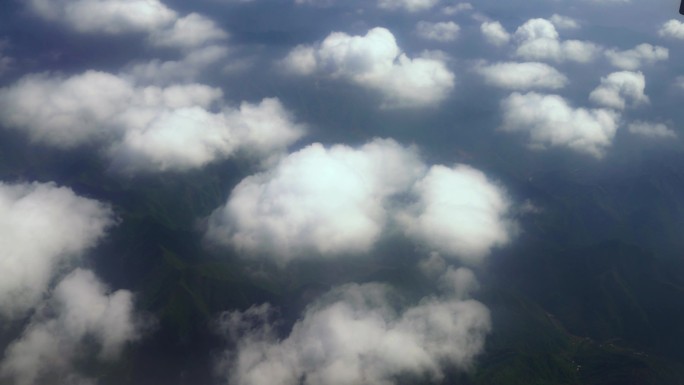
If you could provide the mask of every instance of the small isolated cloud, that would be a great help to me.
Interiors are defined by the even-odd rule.
[[[549,20],[556,28],[568,30],[577,29],[581,26],[579,24],[575,19],[557,14],[553,14]]]
[[[7,49],[10,45],[9,41],[6,39],[0,39],[0,77],[11,68],[15,60],[6,53]]]
[[[645,76],[640,72],[621,71],[612,73],[605,77],[601,78],[601,84],[591,92],[589,99],[596,104],[606,107],[622,110],[626,108],[628,102],[633,106],[649,103],[649,98],[644,94],[645,86]]]
[[[189,50],[200,47],[212,42],[224,41],[229,35],[220,28],[211,20],[203,16],[196,13],[192,13],[177,20],[168,28],[158,30],[153,32],[149,37],[150,41],[153,45],[164,47],[171,47]]]
[[[660,123],[656,123],[640,121],[636,121],[628,125],[628,130],[630,133],[645,137],[652,138],[668,138],[672,139],[677,138],[677,134],[672,129],[668,128],[666,124]]]
[[[460,297],[467,294],[474,282],[472,273],[464,269],[454,270],[450,267],[443,281],[452,288],[449,294],[424,298],[416,305],[398,306],[400,295],[387,285],[377,283],[345,285],[332,290],[314,303],[310,304],[285,338],[279,338],[271,320],[273,311],[266,305],[251,308],[244,312],[227,312],[222,315],[220,323],[223,330],[237,339],[237,350],[220,363],[219,370],[227,375],[232,385],[262,385],[271,384],[294,385],[397,384],[399,379],[416,378],[439,382],[444,376],[444,371],[447,367],[467,370],[472,366],[474,358],[483,350],[485,338],[491,328],[489,311],[482,303]]]
[[[561,40],[559,35],[554,25],[551,21],[540,18],[528,20],[515,31],[514,37],[518,45],[515,52],[515,56],[534,61],[547,60],[558,62],[569,61],[573,61],[581,63],[586,63],[594,60],[602,48],[590,42],[575,40]]]
[[[564,99],[557,95],[545,95],[532,92],[526,94],[514,93],[502,101],[503,124],[500,129],[507,132],[520,132],[528,134],[530,139],[529,143],[532,148],[543,149],[549,147],[566,147],[578,152],[589,154],[599,158],[603,156],[606,148],[611,145],[619,124],[619,114],[609,109],[594,109],[574,108]]]
[[[128,171],[147,171],[186,170],[200,167],[210,162],[231,157],[238,152],[260,155],[273,155],[301,137],[303,129],[276,99],[265,99],[258,104],[244,103],[237,109],[221,105],[222,92],[218,89],[198,84],[189,84],[164,87],[139,87],[126,78],[102,72],[89,71],[83,74],[65,78],[46,75],[28,75],[9,87],[0,89],[0,120],[5,126],[25,131],[34,141],[61,148],[71,148],[87,143],[95,143],[106,148],[106,152],[116,166]],[[213,112],[218,105],[219,111]]]
[[[136,32],[149,32],[157,30],[173,22],[177,17],[176,13],[158,0],[26,0],[32,11],[42,18],[60,22],[80,32],[93,33],[118,34]]]
[[[441,9],[441,13],[447,16],[452,16],[460,13],[474,10],[474,8],[472,4],[468,3],[457,3],[459,4],[445,6]]]
[[[684,39],[684,23],[680,22],[681,21],[675,19],[671,19],[663,24],[659,30],[659,36],[666,37],[678,39]]]
[[[454,75],[448,69],[444,61],[433,57],[424,57],[410,58],[400,50],[392,33],[388,29],[378,27],[370,30],[365,36],[353,36],[340,32],[334,32],[320,43],[312,46],[298,46],[289,53],[282,63],[289,72],[304,75],[319,72],[333,77],[348,79],[364,87],[379,91],[384,97],[384,107],[419,107],[434,106],[446,98],[454,86]]]
[[[506,44],[510,41],[511,37],[510,35],[501,24],[500,22],[496,21],[486,21],[481,24],[480,29],[487,42],[496,46],[501,46]]]
[[[417,23],[415,30],[416,34],[422,38],[427,40],[431,40],[441,42],[450,42],[456,40],[460,31],[460,27],[455,23],[450,21],[448,22],[438,22],[434,23],[425,21],[421,21]]]
[[[637,46],[632,49],[623,51],[619,51],[612,49],[605,52],[606,57],[607,57],[612,65],[623,70],[636,70],[645,65],[651,65],[659,61],[663,61],[669,59],[669,51],[666,47],[656,46],[644,43]]]
[[[494,247],[506,245],[510,240],[515,227],[508,217],[511,204],[503,189],[491,181],[481,172],[468,166],[460,165],[450,168],[440,165],[431,167],[428,173],[414,185],[412,193],[416,198],[416,202],[398,214],[398,220],[408,236],[415,239],[442,254],[451,257],[457,257],[469,264],[479,263]]]
[[[313,144],[286,157],[271,170],[246,178],[236,186],[225,205],[215,211],[211,218],[207,237],[215,242],[232,245],[247,252],[265,254],[284,262],[297,258],[314,258],[344,254],[357,254],[369,251],[382,232],[387,218],[387,201],[389,197],[408,188],[424,169],[415,149],[403,147],[391,140],[377,139],[357,149],[342,145],[326,148],[319,144]]]
[[[77,361],[89,360],[95,357],[99,360],[111,360],[117,358],[126,344],[139,338],[143,324],[134,314],[132,293],[122,290],[111,293],[91,271],[77,269],[62,280],[55,288],[51,298],[45,302],[31,320],[21,336],[10,344],[0,365],[0,377],[10,378],[14,384],[29,385],[40,383],[82,383],[93,381],[79,374],[76,365]]]
[[[565,87],[568,82],[568,78],[557,70],[545,63],[533,62],[515,63],[517,62],[507,62],[503,63],[496,63],[477,67],[476,71],[484,77],[486,83],[501,88],[513,90],[544,89],[559,89]]]
[[[109,207],[97,201],[76,196],[72,190],[51,184],[12,184],[0,183],[0,270],[3,276],[0,280],[0,318],[11,318],[21,317],[40,302],[50,283],[64,266],[74,262],[103,236],[106,229],[113,224],[113,216]]]
[[[391,10],[402,9],[409,12],[415,12],[427,10],[431,8],[437,4],[440,0],[378,0],[378,7],[384,9]]]

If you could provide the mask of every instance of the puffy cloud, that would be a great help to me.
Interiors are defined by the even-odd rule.
[[[0,77],[7,71],[11,68],[15,60],[11,57],[7,55],[5,51],[6,51],[10,44],[7,39],[0,39]]]
[[[285,158],[269,171],[246,178],[236,186],[225,205],[215,211],[210,220],[208,238],[219,243],[228,244],[252,253],[265,254],[284,262],[294,259],[368,252],[382,232],[387,220],[388,198],[407,189],[425,168],[414,149],[403,147],[391,140],[377,139],[357,149],[342,145],[326,148],[319,144],[313,144]]]
[[[40,302],[51,281],[56,277],[59,269],[73,262],[102,237],[107,227],[113,223],[112,212],[107,206],[99,202],[77,196],[72,190],[50,184],[10,184],[0,183],[0,267],[3,277],[0,281],[0,317],[9,318],[21,317]]]
[[[578,40],[569,40],[561,41],[558,33],[554,25],[551,21],[544,19],[539,18],[529,20],[519,27],[515,32],[514,36],[518,44],[515,55],[528,60],[550,60],[558,62],[569,61],[584,63],[592,61],[601,50],[598,46],[592,43]]]
[[[80,32],[93,33],[119,34],[133,32],[149,32],[157,30],[174,21],[177,17],[176,13],[157,0],[28,0],[27,3],[36,14],[46,19],[61,22]]]
[[[567,77],[554,68],[544,63],[534,62],[517,63],[515,62],[506,62],[481,66],[475,69],[485,78],[486,83],[502,88],[514,90],[525,90],[535,88],[558,89],[565,87],[568,82]]]
[[[11,378],[16,385],[30,385],[47,380],[63,383],[86,383],[87,379],[77,373],[75,361],[96,357],[102,360],[115,359],[120,353],[125,344],[139,338],[143,324],[135,315],[133,309],[132,294],[124,289],[111,293],[91,271],[77,269],[62,280],[55,288],[52,296],[33,317],[20,338],[11,343],[0,366],[0,376]]]
[[[171,27],[153,32],[150,37],[150,41],[155,45],[169,47],[175,47],[185,49],[191,49],[203,46],[210,42],[225,40],[229,36],[211,20],[201,15],[192,13],[184,17],[176,19]]]
[[[319,44],[314,46],[299,46],[292,50],[283,61],[284,66],[293,73],[302,74],[309,74],[319,71],[333,77],[346,78],[362,86],[379,91],[385,98],[385,107],[421,107],[434,105],[445,99],[454,86],[454,75],[448,69],[443,61],[435,58],[427,57],[410,58],[401,52],[392,33],[384,28],[373,28],[364,36],[353,36],[340,32],[335,32],[331,34]]]
[[[564,16],[556,14],[553,14],[549,20],[551,21],[556,28],[561,29],[578,29],[580,26],[578,22],[574,19]]]
[[[659,46],[654,46],[645,43],[638,45],[633,49],[622,51],[618,51],[613,49],[605,51],[605,54],[613,66],[626,70],[636,70],[647,64],[653,64],[659,61],[667,60],[669,57],[669,51],[667,48]]]
[[[628,130],[630,133],[646,137],[655,138],[669,138],[673,139],[677,137],[677,134],[671,129],[667,127],[667,125],[660,123],[655,123],[640,121],[636,121],[628,125]]]
[[[440,0],[378,0],[378,5],[380,8],[392,10],[399,9],[403,9],[410,12],[416,12],[426,10],[431,8],[437,4]]]
[[[645,76],[640,72],[621,71],[612,73],[605,77],[601,78],[601,84],[590,93],[590,100],[595,103],[607,107],[614,108],[619,110],[626,109],[628,100],[632,106],[649,103],[649,98],[644,94],[645,86]]]
[[[498,46],[505,45],[510,41],[511,37],[510,35],[498,21],[486,21],[481,24],[480,28],[481,32],[487,41],[491,44]]]
[[[465,2],[467,3],[460,3],[453,5],[444,6],[441,11],[441,13],[448,16],[452,16],[463,12],[475,10],[472,4]]]
[[[515,227],[508,217],[511,204],[503,189],[489,180],[482,172],[465,165],[458,165],[452,168],[439,165],[431,167],[427,174],[413,186],[413,193],[417,198],[416,202],[398,214],[398,220],[403,226],[407,235],[423,243],[439,253],[452,257],[457,257],[467,263],[478,263],[495,247],[504,245],[509,242]]]
[[[371,283],[363,285],[352,284],[336,288],[308,307],[286,338],[279,340],[269,319],[271,312],[267,306],[254,307],[244,312],[229,312],[222,315],[221,326],[233,335],[241,334],[234,357],[228,357],[219,368],[229,374],[229,382],[238,385],[294,384],[315,385],[369,384],[390,385],[397,383],[398,378],[427,377],[434,381],[442,380],[444,367],[469,368],[477,354],[482,351],[485,338],[491,327],[488,308],[476,301],[461,298],[455,293],[441,297],[426,297],[416,305],[400,308],[396,307],[398,294],[385,284]],[[473,282],[468,271],[449,269],[449,277],[443,278],[454,289],[466,294]]]
[[[417,23],[415,31],[422,39],[431,40],[442,42],[448,42],[456,40],[460,31],[460,27],[455,23],[450,21],[448,22],[438,22],[434,23],[423,21]]]
[[[193,49],[188,51],[186,55],[181,58],[173,60],[163,60],[155,59],[145,62],[138,62],[129,66],[128,71],[128,75],[137,81],[142,83],[161,84],[170,84],[178,81],[183,82],[193,82],[207,67],[219,62],[227,57],[229,52],[228,48],[218,45],[210,45]]]
[[[675,19],[671,19],[663,24],[659,30],[659,35],[663,37],[667,37],[679,39],[684,39],[684,23],[680,22],[681,21]]]
[[[531,147],[542,149],[550,146],[555,147],[567,147],[575,151],[586,153],[599,158],[603,156],[606,148],[611,145],[619,124],[619,114],[611,110],[605,109],[594,109],[574,108],[564,99],[557,95],[545,95],[532,92],[526,94],[514,93],[502,101],[503,121],[502,130],[509,132],[523,132],[529,134]]]
[[[224,107],[218,112],[211,112],[209,108],[219,104],[222,94],[221,90],[198,84],[190,84],[165,87],[138,87],[126,78],[102,72],[89,71],[67,78],[32,75],[26,76],[14,85],[0,90],[0,121],[7,126],[26,131],[34,141],[62,148],[71,148],[88,142],[109,143],[108,155],[112,157],[115,164],[129,171],[146,170],[185,170],[202,166],[212,161],[231,157],[238,151],[261,155],[281,150],[302,136],[303,130],[276,99],[265,99],[259,104],[244,103],[239,109]]]

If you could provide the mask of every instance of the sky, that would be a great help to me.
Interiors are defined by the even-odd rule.
[[[400,375],[439,383],[448,369],[471,370],[493,328],[489,307],[474,296],[491,258],[515,244],[527,231],[528,219],[547,209],[520,183],[551,172],[561,179],[579,172],[592,181],[609,180],[617,168],[631,168],[650,154],[681,151],[682,122],[684,22],[676,1],[584,0],[481,1],[415,0],[203,0],[194,2],[149,0],[9,0],[0,5],[0,131],[23,139],[33,151],[64,157],[83,152],[103,166],[106,177],[119,183],[161,175],[180,179],[222,165],[241,165],[234,184],[225,187],[223,203],[202,218],[196,234],[214,255],[224,253],[271,266],[278,272],[301,263],[373,260],[386,241],[410,245],[415,273],[433,282],[428,290],[417,295],[386,282],[341,282],[310,301],[284,332],[273,304],[257,302],[245,309],[225,309],[215,314],[217,339],[225,339],[225,349],[213,363],[217,382],[237,385],[286,384],[396,384]],[[115,227],[125,225],[107,198],[80,194],[58,178],[35,180],[22,176],[0,181],[0,272],[0,323],[19,330],[0,355],[0,383],[37,384],[52,375],[72,384],[98,384],[77,365],[85,354],[103,362],[116,362],[124,351],[154,333],[155,316],[140,309],[130,288],[110,286],[88,260]]]

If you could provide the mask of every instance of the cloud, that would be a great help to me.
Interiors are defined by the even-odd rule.
[[[40,302],[50,283],[64,266],[74,262],[103,236],[106,229],[113,224],[113,216],[109,207],[97,201],[76,196],[72,190],[49,183],[15,184],[0,183],[0,267],[3,277],[0,281],[0,318],[14,318],[21,317]]]
[[[296,322],[288,336],[279,340],[269,318],[272,312],[268,306],[254,307],[244,312],[226,312],[221,319],[221,326],[233,335],[239,335],[236,353],[223,361],[219,369],[228,374],[230,383],[237,385],[295,384],[314,385],[370,384],[389,385],[396,384],[398,378],[428,378],[433,381],[441,381],[445,367],[455,367],[463,370],[471,367],[474,358],[483,350],[484,340],[491,327],[489,310],[479,302],[458,297],[468,293],[472,274],[462,268],[457,271],[450,268],[445,280],[463,292],[437,297],[425,297],[418,304],[401,307],[396,306],[399,294],[386,285],[377,283],[347,285],[334,289],[307,307],[301,319]]]
[[[518,44],[517,48],[515,52],[515,56],[528,60],[536,61],[543,60],[549,60],[557,62],[570,61],[585,63],[592,61],[602,49],[594,43],[576,40],[569,40],[561,41],[558,33],[554,25],[551,21],[540,18],[528,20],[516,30],[514,37]]]
[[[158,0],[28,0],[27,2],[32,11],[44,19],[58,21],[80,32],[89,33],[121,34],[135,32],[149,32],[157,30],[173,22],[177,17],[176,12],[170,9]]]
[[[645,43],[636,46],[632,49],[623,51],[618,51],[613,49],[605,51],[605,54],[613,66],[617,67],[624,70],[635,70],[640,68],[645,65],[650,65],[660,61],[667,60],[669,57],[669,49],[659,46],[654,46]]]
[[[207,43],[225,40],[229,35],[220,28],[211,20],[203,16],[196,13],[192,13],[176,20],[170,28],[154,31],[150,36],[150,40],[153,45],[165,47],[172,47],[184,49],[192,49],[206,45]]]
[[[141,83],[161,84],[162,85],[177,82],[191,83],[206,71],[207,67],[220,62],[228,56],[229,49],[223,46],[217,45],[208,45],[208,46],[196,48],[188,51],[186,55],[178,59],[168,60],[153,59],[145,62],[135,62],[128,66],[127,72],[127,76],[132,78]]]
[[[218,89],[198,84],[190,84],[161,87],[152,86],[140,87],[124,77],[102,72],[90,71],[67,78],[50,76],[46,74],[26,76],[10,87],[0,89],[0,122],[9,127],[24,131],[36,142],[67,149],[88,143],[95,143],[104,147],[115,165],[129,171],[147,171],[186,170],[200,167],[210,162],[235,156],[238,151],[255,155],[271,155],[283,149],[303,135],[303,129],[276,99],[265,99],[258,104],[244,103],[237,109],[221,105],[222,92]],[[218,106],[220,111],[212,112]]]
[[[392,195],[407,189],[424,169],[415,149],[403,147],[391,140],[377,139],[356,149],[342,145],[326,148],[319,144],[313,144],[285,158],[269,171],[246,178],[235,187],[226,204],[212,213],[207,237],[215,242],[231,245],[248,253],[269,255],[283,263],[296,258],[315,258],[368,252],[382,233],[387,218],[388,200]]]
[[[482,34],[489,43],[497,46],[501,46],[506,44],[510,41],[511,37],[510,35],[498,21],[486,21],[481,24],[480,30]]]
[[[438,22],[434,23],[423,21],[417,23],[415,31],[416,31],[417,35],[424,39],[442,42],[450,42],[456,40],[460,31],[460,27],[455,23],[450,21],[448,22]]]
[[[670,138],[672,139],[677,138],[677,134],[671,129],[667,127],[667,125],[660,123],[655,123],[640,121],[636,121],[628,125],[628,131],[633,134],[639,135],[644,137],[655,138]]]
[[[436,105],[448,96],[454,85],[454,76],[442,60],[430,57],[410,58],[400,50],[392,33],[388,29],[378,27],[370,30],[365,36],[353,36],[340,32],[333,32],[319,44],[312,46],[299,46],[292,50],[282,62],[285,68],[292,73],[303,75],[321,72],[332,77],[348,79],[360,85],[380,92],[384,97],[384,107],[422,107]]]
[[[645,86],[645,76],[640,72],[621,71],[612,73],[605,77],[601,78],[601,84],[591,92],[589,99],[593,102],[602,106],[622,110],[626,108],[629,101],[631,106],[649,103],[649,98],[644,94]]]
[[[574,19],[564,16],[557,14],[553,14],[549,20],[556,28],[569,30],[574,29],[578,29],[580,26],[578,22]]]
[[[20,385],[31,385],[49,379],[53,382],[66,383],[84,383],[90,380],[80,375],[76,367],[77,360],[86,360],[95,357],[100,360],[111,360],[118,357],[124,345],[139,338],[144,324],[134,313],[132,295],[129,291],[121,290],[111,293],[91,271],[76,269],[57,285],[51,297],[33,317],[21,336],[10,344],[0,365],[0,376],[12,379],[12,383]]]
[[[523,132],[529,135],[531,148],[542,149],[548,147],[566,147],[578,152],[589,154],[598,158],[603,156],[607,147],[611,145],[619,124],[619,114],[611,110],[605,109],[594,109],[574,108],[564,99],[557,95],[545,95],[531,92],[526,94],[514,93],[502,101],[501,105],[503,116],[503,123],[500,129],[507,132]]]
[[[472,4],[465,2],[467,3],[460,3],[453,5],[444,6],[441,10],[441,13],[448,16],[452,16],[460,13],[474,10],[474,8]]]
[[[565,87],[569,81],[567,77],[554,68],[544,63],[534,62],[517,63],[515,62],[506,62],[480,66],[475,69],[484,77],[486,83],[498,87],[513,90],[526,90],[535,88],[550,89],[559,89]]]
[[[437,4],[440,0],[378,0],[378,6],[383,9],[394,10],[398,9],[402,9],[410,12],[414,12],[423,11],[431,8]]]
[[[681,21],[675,19],[671,19],[663,24],[659,30],[659,36],[666,37],[678,39],[684,39],[684,23],[680,22]]]
[[[451,168],[438,165],[431,167],[428,173],[414,185],[412,191],[417,201],[398,214],[398,219],[407,235],[426,245],[434,251],[450,257],[457,257],[467,263],[476,264],[489,254],[492,248],[505,245],[509,242],[516,227],[508,217],[511,203],[503,189],[488,179],[482,172],[465,165],[458,165]]]

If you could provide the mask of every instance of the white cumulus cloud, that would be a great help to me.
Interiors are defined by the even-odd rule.
[[[417,201],[398,214],[398,220],[405,229],[406,234],[445,256],[460,258],[464,262],[472,264],[480,262],[494,247],[506,245],[511,238],[515,226],[508,218],[511,203],[503,189],[491,181],[481,172],[468,166],[460,165],[450,168],[439,165],[431,167],[428,173],[414,184],[413,191]]]
[[[596,109],[574,108],[563,98],[557,95],[545,95],[531,92],[526,94],[514,93],[502,101],[503,124],[500,129],[507,132],[520,132],[528,134],[530,147],[542,149],[548,147],[566,147],[578,152],[586,153],[599,158],[603,156],[606,148],[611,145],[619,125],[619,114],[613,110],[605,109]]]
[[[109,207],[97,201],[76,196],[72,190],[52,184],[12,184],[0,183],[0,267],[3,277],[0,281],[0,317],[10,318],[21,317],[40,302],[51,281],[55,278],[63,266],[74,262],[103,236],[105,231],[113,222],[113,215]]]
[[[392,33],[387,29],[378,27],[370,30],[365,36],[353,36],[340,32],[333,32],[319,44],[312,46],[298,46],[289,53],[282,63],[291,72],[303,75],[318,72],[334,77],[348,79],[362,86],[379,91],[384,97],[386,107],[416,107],[433,106],[446,98],[454,86],[454,76],[443,61],[432,57],[424,57],[410,58],[400,50]]]
[[[402,9],[411,12],[415,12],[427,10],[431,8],[437,4],[440,0],[378,0],[378,6],[383,9],[394,10],[398,9]]]
[[[622,51],[618,51],[614,49],[608,50],[604,53],[613,66],[617,67],[624,70],[636,70],[645,65],[650,65],[659,61],[663,61],[669,59],[669,51],[666,47],[656,46],[644,43],[636,46],[632,49]]]
[[[421,21],[417,23],[415,30],[417,35],[424,39],[442,42],[450,42],[456,40],[460,31],[460,27],[455,23],[450,21],[448,22],[438,22],[434,23],[425,21]]]
[[[557,29],[578,29],[580,26],[578,22],[575,19],[557,14],[553,14],[549,19]]]
[[[117,358],[126,344],[139,338],[144,324],[134,313],[132,295],[129,291],[121,290],[111,293],[90,270],[76,269],[57,285],[52,295],[32,318],[21,336],[10,344],[0,365],[0,377],[11,378],[16,385],[30,385],[47,381],[61,383],[85,382],[89,380],[77,372],[75,361],[94,358],[85,356],[92,353],[85,347],[93,345],[97,348],[92,352],[98,360],[111,360]]]
[[[235,355],[226,359],[219,368],[227,374],[231,383],[238,385],[296,384],[313,385],[373,384],[384,385],[397,384],[397,378],[428,378],[436,382],[443,378],[443,371],[447,366],[467,369],[483,348],[485,337],[491,328],[489,311],[484,305],[474,300],[461,298],[455,293],[439,297],[426,297],[418,304],[401,307],[395,305],[398,294],[387,285],[376,283],[352,284],[336,288],[308,307],[287,336],[281,340],[275,333],[269,317],[272,311],[268,306],[253,307],[245,312],[226,312],[221,319],[221,327],[234,336],[240,334]],[[455,271],[450,268],[446,280],[463,295],[474,282],[468,271]]]
[[[558,62],[569,61],[573,61],[581,63],[586,63],[594,60],[602,48],[590,42],[575,40],[561,40],[559,35],[554,25],[551,21],[540,18],[528,20],[516,30],[514,37],[518,45],[515,52],[515,55],[524,59],[536,61],[543,60],[548,60]]]
[[[0,89],[0,121],[8,127],[25,131],[34,141],[62,148],[70,148],[87,143],[96,143],[104,147],[114,163],[128,171],[148,170],[152,171],[185,170],[200,167],[210,162],[234,156],[238,151],[255,155],[270,155],[281,150],[302,136],[304,128],[295,122],[289,112],[275,99],[265,99],[258,104],[244,103],[238,108],[224,106],[221,99],[223,93],[218,89],[198,84],[188,84],[163,87],[150,86],[140,87],[124,77],[102,72],[89,71],[82,74],[66,78],[46,75],[27,75],[12,86]]]
[[[554,68],[547,64],[538,62],[525,62],[521,63],[511,62],[505,62],[479,66],[475,70],[482,75],[487,83],[494,86],[511,90],[546,89],[559,89],[565,87],[569,81],[567,77]]]
[[[326,148],[319,144],[313,144],[285,158],[271,170],[246,178],[236,186],[225,205],[215,211],[211,218],[208,238],[221,243],[226,243],[249,252],[267,254],[284,262],[296,258],[306,258],[344,254],[356,254],[369,251],[382,232],[387,220],[387,201],[392,195],[407,189],[425,168],[414,149],[403,147],[391,140],[377,139],[357,149],[342,145]]]
[[[150,41],[155,45],[169,47],[174,47],[184,49],[191,49],[199,47],[211,42],[220,41],[227,38],[228,34],[220,28],[211,20],[203,16],[196,13],[191,13],[189,15],[176,19],[171,27],[153,32],[150,36]]]
[[[158,0],[28,0],[27,2],[33,12],[46,19],[61,22],[79,32],[92,33],[120,34],[134,32],[149,32],[157,30],[173,22],[177,17],[176,13]]]
[[[637,121],[629,124],[628,127],[628,131],[633,134],[639,135],[644,137],[655,138],[668,138],[673,139],[677,137],[676,132],[671,129],[666,125],[662,123],[656,123],[641,121]]]
[[[671,19],[663,24],[659,30],[659,36],[666,37],[678,39],[684,39],[684,24],[680,21],[675,19]]]
[[[601,84],[591,92],[589,99],[593,102],[599,105],[620,110],[625,109],[628,103],[632,106],[649,103],[649,98],[645,94],[645,77],[641,72],[622,71],[612,73],[605,77],[601,78]]]
[[[496,21],[486,21],[481,24],[480,28],[481,32],[487,41],[491,44],[497,46],[501,46],[506,44],[511,40],[511,36],[505,29],[500,22]]]

